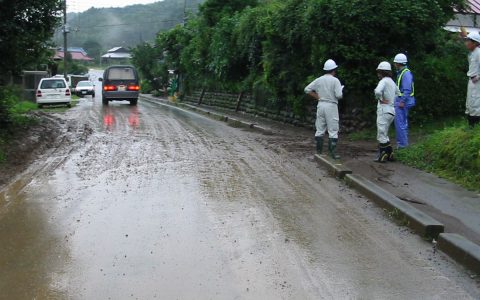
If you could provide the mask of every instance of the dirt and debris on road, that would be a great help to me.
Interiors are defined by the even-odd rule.
[[[50,149],[57,148],[62,141],[64,134],[63,130],[65,121],[48,114],[40,112],[31,112],[30,117],[35,120],[33,124],[26,127],[20,127],[16,129],[8,143],[2,146],[7,159],[0,166],[2,170],[0,173],[0,188],[12,180],[17,175],[21,173],[34,161],[40,156]]]
[[[371,203],[328,175],[313,162],[311,137],[306,133],[286,130],[284,135],[266,135],[240,129],[187,112],[141,101],[137,107],[115,102],[104,108],[99,100],[84,99],[63,117],[67,124],[77,124],[72,130],[78,137],[88,127],[89,136],[47,154],[36,162],[36,172],[25,172],[32,180],[19,192],[11,185],[2,190],[10,199],[0,209],[0,290],[6,299],[276,299],[474,299],[480,297],[478,283],[466,276],[464,270],[404,228],[399,228]]]

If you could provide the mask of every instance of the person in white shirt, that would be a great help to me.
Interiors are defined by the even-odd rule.
[[[305,89],[305,93],[318,100],[316,122],[315,124],[316,128],[315,138],[316,142],[316,149],[318,154],[322,154],[323,148],[323,136],[328,129],[329,137],[329,145],[328,147],[330,156],[335,159],[341,158],[336,153],[336,149],[338,141],[339,123],[338,100],[343,97],[343,87],[337,77],[336,79],[336,72],[338,65],[332,60],[330,59],[325,62],[324,67],[325,75],[318,78],[308,85]]]
[[[465,43],[466,47],[470,52],[468,56],[469,64],[469,69],[467,73],[469,80],[468,85],[466,105],[466,113],[468,120],[469,126],[472,128],[478,124],[480,124],[480,55],[480,34],[477,32],[472,32],[467,35]]]
[[[379,64],[377,68],[377,74],[380,80],[374,91],[375,97],[377,101],[377,139],[379,143],[379,149],[378,156],[375,161],[383,163],[394,160],[393,151],[388,134],[390,127],[395,118],[395,112],[394,103],[395,99],[400,93],[396,83],[392,79],[392,68],[390,63],[384,61]]]

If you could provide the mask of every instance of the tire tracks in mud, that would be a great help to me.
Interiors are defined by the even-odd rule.
[[[83,105],[70,111],[66,117],[68,123],[72,122],[67,140],[72,143],[60,148],[52,160],[68,157],[57,165],[40,170],[37,176],[45,177],[59,167],[67,170],[61,174],[79,178],[71,186],[60,187],[55,198],[59,201],[76,201],[63,212],[69,214],[66,221],[75,224],[68,229],[80,231],[82,222],[91,214],[99,213],[90,209],[90,203],[99,201],[100,210],[118,201],[129,201],[119,196],[121,190],[94,195],[96,190],[120,188],[126,192],[140,193],[138,198],[128,198],[137,205],[142,205],[142,192],[146,186],[172,184],[168,179],[170,174],[182,186],[184,179],[192,190],[201,194],[192,194],[188,202],[178,203],[175,212],[167,204],[167,210],[155,210],[161,215],[149,217],[168,218],[173,212],[181,220],[204,215],[210,220],[197,225],[209,233],[203,236],[208,244],[219,248],[210,251],[219,255],[221,273],[214,275],[225,276],[244,288],[242,295],[247,296],[257,290],[282,298],[347,298],[356,295],[362,298],[412,298],[439,292],[449,296],[464,291],[455,284],[449,285],[450,279],[442,276],[453,271],[439,269],[427,260],[426,255],[418,255],[418,248],[428,251],[414,237],[392,225],[366,201],[329,177],[310,160],[307,146],[310,142],[302,136],[269,136],[238,129],[191,114],[140,102],[138,108],[117,104],[108,107]],[[81,189],[89,187],[89,199],[84,199]],[[191,215],[180,213],[188,209],[201,211]],[[160,241],[171,245],[173,241],[166,239]],[[76,232],[72,232],[70,238],[74,241]]]

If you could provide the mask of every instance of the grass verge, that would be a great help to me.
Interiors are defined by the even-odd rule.
[[[431,172],[456,183],[471,190],[480,191],[480,125],[473,129],[468,129],[465,125],[461,126],[456,125],[439,130],[426,136],[408,148],[397,151],[396,156],[398,160],[408,165]]]
[[[454,126],[459,127],[466,123],[465,118],[460,116],[453,116],[455,117],[444,118],[441,120],[435,120],[428,122],[415,122],[415,120],[411,120],[411,127],[409,131],[409,134],[411,142],[414,143],[435,132],[440,129],[442,129]],[[354,132],[348,135],[348,139],[351,141],[375,141],[377,136],[376,125],[372,125],[372,127],[356,132]],[[391,140],[395,140],[395,130],[393,122],[392,124],[389,133]]]

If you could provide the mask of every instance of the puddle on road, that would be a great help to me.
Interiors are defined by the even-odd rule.
[[[3,215],[0,219],[0,290],[2,299],[67,299],[64,289],[65,285],[55,277],[60,277],[63,267],[69,260],[68,250],[63,245],[64,241],[52,225],[49,216],[45,214],[44,209],[40,204],[26,198],[24,194],[16,195],[14,205],[9,206],[8,213]]]

